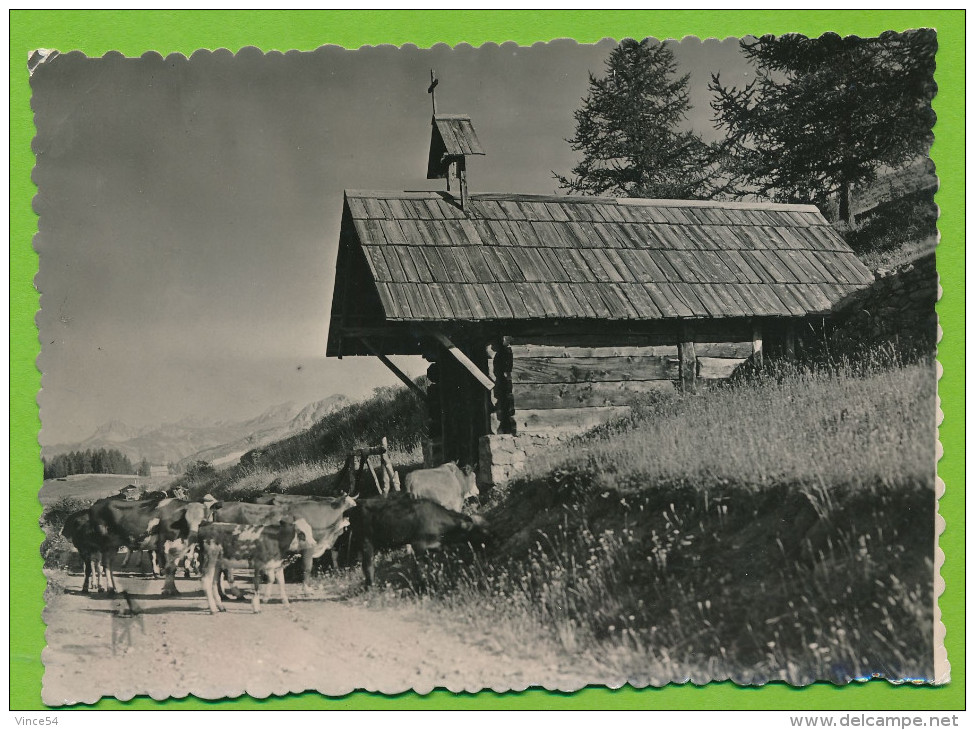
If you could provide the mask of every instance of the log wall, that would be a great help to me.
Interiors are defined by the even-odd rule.
[[[558,441],[626,415],[635,401],[657,393],[672,393],[680,387],[690,390],[726,379],[761,346],[760,330],[750,327],[711,331],[689,329],[682,335],[688,339],[679,346],[675,335],[631,335],[577,334],[557,336],[502,337],[486,346],[488,373],[496,384],[490,395],[490,432],[480,437],[478,460],[478,480],[482,487],[502,484],[519,475],[532,455]],[[682,381],[681,351],[689,361]]]
[[[496,384],[492,402],[497,416],[491,433],[535,434],[578,433],[626,414],[634,401],[654,393],[673,392],[681,378],[680,347],[655,336],[624,336],[611,344],[604,335],[574,335],[561,339],[553,337],[505,338],[492,349]],[[742,339],[733,342],[713,341],[716,333],[704,331],[689,335],[694,346],[689,348],[691,376],[707,381],[726,379],[753,353],[752,337],[743,338],[743,333],[731,333]]]

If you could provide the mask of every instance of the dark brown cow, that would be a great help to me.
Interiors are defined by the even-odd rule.
[[[172,499],[128,501],[114,498],[105,498],[95,502],[88,511],[91,525],[102,552],[116,551],[121,547],[132,549],[149,549],[155,551],[164,574],[163,595],[176,594],[175,577],[176,563],[184,556],[195,541],[200,524],[206,517],[206,508],[202,503]],[[116,590],[114,575],[110,565],[106,565],[111,592]]]
[[[252,525],[274,524],[282,519],[303,520],[310,526],[315,545],[301,550],[303,573],[303,589],[309,590],[313,561],[323,555],[325,551],[331,549],[337,539],[350,524],[344,513],[354,508],[357,502],[350,497],[344,496],[339,498],[311,501],[297,501],[279,505],[236,503],[221,503],[212,510],[213,521]]]
[[[254,504],[265,505],[282,505],[306,502],[316,502],[333,503],[336,498],[311,495],[304,495],[269,492],[256,497],[253,501]]]
[[[254,592],[252,603],[254,613],[260,613],[260,591],[262,574],[268,574],[272,584],[278,581],[283,605],[289,605],[284,578],[284,560],[289,552],[306,550],[315,548],[310,526],[302,519],[293,520],[283,519],[278,524],[257,526],[215,522],[202,525],[199,531],[199,540],[202,556],[202,582],[210,613],[215,614],[225,610],[216,587],[217,578],[221,571],[245,566],[254,572]]]
[[[391,494],[386,498],[372,498],[361,500],[350,514],[352,551],[362,554],[362,563],[366,586],[371,586],[374,581],[373,555],[376,550],[387,550],[409,545],[419,555],[443,545],[470,543],[477,546],[487,539],[486,523],[483,518],[454,512],[428,499],[417,499],[401,492]]]
[[[416,497],[429,499],[454,512],[461,512],[467,498],[473,498],[479,495],[473,471],[462,470],[455,462],[449,462],[435,468],[418,469],[406,474],[404,482],[404,491]]]
[[[84,568],[84,579],[81,593],[88,593],[93,577],[96,589],[100,594],[103,590],[101,583],[101,575],[106,571],[105,567],[106,559],[102,554],[97,534],[93,529],[90,520],[88,509],[83,509],[72,514],[66,519],[60,533],[75,546],[83,562]],[[106,588],[108,582],[106,573]],[[111,556],[106,556],[109,561]]]

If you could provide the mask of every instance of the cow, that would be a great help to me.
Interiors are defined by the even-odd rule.
[[[258,526],[216,522],[204,524],[200,528],[198,535],[202,556],[202,583],[210,614],[226,611],[216,587],[217,578],[222,570],[238,567],[247,567],[254,571],[254,592],[252,604],[254,613],[260,613],[261,574],[267,574],[271,581],[279,584],[282,602],[285,606],[289,605],[284,579],[284,560],[288,553],[295,551],[313,550],[315,545],[309,524],[301,519],[294,520],[284,519],[276,524]]]
[[[214,521],[242,524],[261,525],[271,524],[282,519],[303,520],[310,526],[315,544],[313,548],[307,547],[302,549],[303,589],[309,591],[313,560],[322,556],[326,550],[331,549],[338,538],[350,523],[344,514],[354,508],[356,503],[352,497],[345,496],[338,498],[330,498],[311,501],[297,501],[273,505],[238,503],[221,503],[213,508],[212,513]]]
[[[106,572],[105,565],[106,559],[102,554],[96,532],[92,528],[88,508],[73,513],[67,517],[62,527],[61,534],[72,543],[77,550],[83,562],[84,568],[84,579],[81,593],[87,594],[93,578],[94,585],[98,593],[104,592],[100,581],[102,574]]]
[[[145,499],[162,499],[167,497],[171,497],[184,500],[188,500],[189,497],[188,492],[184,487],[174,487],[170,489],[164,490],[146,491],[142,498]]]
[[[373,556],[376,550],[388,550],[409,545],[417,556],[444,545],[469,543],[473,545],[483,543],[488,537],[485,520],[477,515],[471,516],[450,510],[429,499],[413,497],[402,492],[390,494],[387,498],[362,499],[350,513],[351,548],[354,554],[361,553],[366,588],[374,584]]]
[[[253,504],[266,505],[282,505],[305,502],[333,502],[336,498],[311,495],[302,495],[272,492],[268,492],[254,498]]]
[[[404,482],[404,491],[417,498],[429,499],[454,512],[461,512],[466,500],[479,495],[474,472],[459,468],[456,462],[449,462],[438,467],[415,470],[406,474]]]
[[[205,504],[168,498],[149,500],[129,501],[109,497],[97,501],[89,508],[89,517],[100,548],[105,552],[123,547],[131,549],[148,549],[155,552],[164,573],[163,595],[173,595],[177,593],[175,582],[176,564],[195,540],[200,524],[208,516]],[[107,565],[109,588],[110,592],[117,590],[111,565]]]

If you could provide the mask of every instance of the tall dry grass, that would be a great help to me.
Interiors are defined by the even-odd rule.
[[[719,480],[761,486],[792,480],[830,484],[860,481],[892,484],[908,479],[931,480],[935,467],[935,376],[933,362],[875,365],[862,369],[849,364],[809,367],[780,364],[750,380],[728,384],[697,396],[665,398],[640,405],[632,417],[555,450],[532,463],[530,476],[539,477],[555,468],[584,467],[597,474],[601,482],[614,486],[643,487],[639,479],[683,480],[699,484]]]
[[[597,659],[611,677],[640,685],[730,678],[747,683],[781,680],[801,684],[821,679],[840,683],[877,675],[900,681],[932,679],[935,377],[931,362],[902,365],[887,363],[810,368],[778,367],[751,380],[692,396],[647,402],[632,417],[555,451],[526,478],[499,492],[488,513],[496,538],[485,554],[449,554],[425,562],[422,582],[411,576],[404,584],[424,587],[445,608],[512,641],[510,650],[533,624],[568,651]],[[395,585],[411,574],[401,559],[387,562],[384,575]]]

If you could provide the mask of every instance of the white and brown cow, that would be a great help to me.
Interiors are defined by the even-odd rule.
[[[418,469],[406,474],[404,484],[404,491],[416,498],[429,499],[446,508],[455,512],[461,512],[466,500],[480,495],[473,470],[462,469],[453,461],[434,468]]]
[[[254,593],[252,601],[254,614],[260,612],[261,575],[267,574],[272,584],[278,581],[283,605],[289,605],[284,578],[284,563],[287,553],[315,548],[311,528],[304,519],[293,520],[286,518],[273,525],[246,525],[216,522],[202,525],[199,531],[199,540],[202,556],[202,583],[210,613],[215,614],[225,610],[217,588],[217,580],[221,571],[236,568],[250,568],[254,575]]]
[[[311,527],[313,542],[300,550],[303,570],[303,590],[309,591],[313,561],[332,548],[338,538],[350,524],[345,514],[356,506],[354,498],[343,496],[337,498],[317,499],[313,501],[289,501],[283,504],[270,505],[226,502],[215,505],[212,511],[213,521],[251,525],[263,525],[274,524],[282,519],[303,520]]]
[[[103,554],[115,554],[119,548],[148,549],[155,552],[164,576],[163,595],[176,595],[175,575],[177,564],[196,540],[197,529],[207,516],[206,504],[169,498],[131,501],[111,497],[98,500],[89,508],[89,518],[94,536]],[[113,571],[109,562],[105,564],[110,591],[114,592],[116,588]]]

